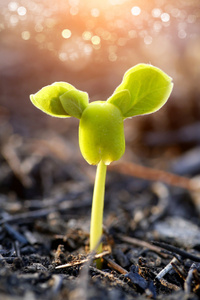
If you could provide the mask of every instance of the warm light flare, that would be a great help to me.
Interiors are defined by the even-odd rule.
[[[66,63],[71,62],[77,63],[80,58],[88,62],[88,58],[99,60],[101,55],[104,55],[101,59],[113,62],[126,59],[126,52],[129,49],[137,49],[141,42],[146,49],[154,44],[154,40],[160,37],[168,39],[169,35],[179,40],[194,38],[194,34],[188,30],[189,26],[198,24],[200,17],[197,10],[192,10],[181,0],[182,5],[176,5],[173,0],[158,0],[154,1],[144,0],[137,0],[133,1],[129,0],[53,0],[17,0],[15,1],[8,1],[7,8],[3,10],[2,19],[3,20],[0,24],[0,32],[9,28],[16,31],[22,40],[37,43],[40,48],[48,49],[57,55],[59,59]]]

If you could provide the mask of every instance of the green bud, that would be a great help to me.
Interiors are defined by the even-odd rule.
[[[112,161],[118,160],[124,154],[125,148],[124,130],[123,121],[123,116],[119,108],[112,104],[104,101],[96,101],[89,104],[85,109],[80,120],[79,131],[79,143],[81,152],[83,156],[88,163],[93,165],[97,165],[101,160],[108,166]]]

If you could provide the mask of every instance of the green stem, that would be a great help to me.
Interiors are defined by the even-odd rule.
[[[98,253],[102,252],[102,244],[99,245],[97,249],[96,248],[97,245],[102,235],[103,229],[103,217],[104,201],[105,187],[106,173],[107,167],[102,160],[101,160],[97,166],[96,176],[95,180],[93,196],[92,207],[91,217],[90,234],[90,251],[94,250]]]

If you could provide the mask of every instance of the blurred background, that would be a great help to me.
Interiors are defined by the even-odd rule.
[[[58,81],[67,81],[79,89],[89,93],[90,101],[99,100],[106,100],[120,83],[125,70],[139,63],[149,63],[160,68],[173,78],[174,88],[168,103],[158,112],[152,115],[134,118],[125,122],[125,129],[127,144],[124,160],[143,162],[148,165],[168,169],[169,161],[198,146],[200,139],[200,86],[199,82],[200,74],[200,0],[104,0],[56,0],[19,0],[13,1],[1,0],[0,5],[0,135],[1,145],[12,145],[12,149],[24,149],[20,155],[20,162],[23,158],[24,152],[36,151],[38,155],[46,155],[48,151],[52,151],[62,160],[78,161],[86,165],[80,155],[78,144],[78,121],[74,119],[58,119],[47,116],[35,108],[29,100],[29,95],[36,92],[45,85]],[[2,160],[7,159],[4,148]]]

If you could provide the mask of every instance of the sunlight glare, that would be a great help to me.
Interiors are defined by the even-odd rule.
[[[170,21],[170,15],[167,13],[162,13],[161,16],[161,20],[165,23]]]
[[[25,7],[21,6],[19,7],[18,7],[17,11],[18,15],[22,16],[26,15],[27,11]]]
[[[138,6],[134,6],[133,8],[132,6],[131,12],[133,16],[139,16],[141,12],[141,8]]]
[[[92,37],[91,40],[92,44],[95,45],[99,45],[101,42],[101,40],[99,36],[96,35]]]
[[[63,38],[67,39],[70,38],[72,33],[71,34],[71,30],[67,29],[64,29],[61,34]]]

